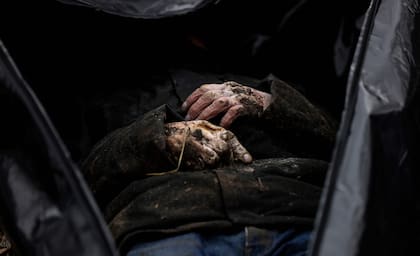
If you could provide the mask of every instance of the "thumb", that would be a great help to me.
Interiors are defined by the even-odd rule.
[[[229,142],[229,144],[233,154],[234,160],[236,160],[238,159],[244,163],[251,163],[253,159],[251,155],[244,146],[240,143],[236,137],[237,136],[232,136],[232,137]]]

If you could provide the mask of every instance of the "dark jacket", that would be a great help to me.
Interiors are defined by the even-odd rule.
[[[165,144],[164,123],[179,120],[177,113],[177,106],[197,85],[197,74],[185,71],[177,71],[172,74],[171,84],[154,87],[161,93],[150,93],[157,99],[169,101],[170,105],[163,105],[142,115],[129,124],[110,133],[96,145],[83,164],[83,170],[102,209],[114,235],[120,245],[125,246],[144,237],[143,233],[170,233],[181,232],[204,228],[209,229],[232,228],[248,225],[265,226],[272,228],[280,228],[293,225],[310,227],[315,215],[328,160],[334,137],[334,126],[325,114],[313,105],[299,92],[280,80],[270,78],[253,85],[260,89],[271,90],[273,101],[260,118],[241,117],[230,129],[257,160],[249,165],[236,164],[215,169],[190,172],[184,172],[181,166],[180,172],[157,176],[148,176],[147,173],[168,171],[175,168],[176,164],[170,160]],[[131,106],[128,94],[121,93],[125,100],[107,104],[108,109],[104,113],[119,115],[122,105]],[[111,105],[120,110],[110,111]],[[160,103],[152,98],[148,102]],[[167,92],[173,90],[172,97]],[[174,78],[178,77],[174,87]],[[144,91],[137,94],[144,95]]]

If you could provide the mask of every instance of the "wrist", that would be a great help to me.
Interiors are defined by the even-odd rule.
[[[262,97],[263,111],[265,111],[271,103],[272,97],[272,95],[271,94],[259,91],[259,93],[261,96]]]

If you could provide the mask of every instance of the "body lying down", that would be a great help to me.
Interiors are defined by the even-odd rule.
[[[234,82],[204,85],[193,91],[180,105],[178,111],[167,105],[160,106],[142,115],[131,123],[110,133],[96,145],[83,164],[83,170],[119,245],[126,249],[144,239],[146,233],[164,237],[197,230],[230,230],[240,227],[252,226],[282,229],[292,226],[310,230],[315,215],[328,160],[334,137],[334,126],[327,116],[312,104],[300,93],[280,80],[272,79],[263,82],[271,88],[268,93]]]

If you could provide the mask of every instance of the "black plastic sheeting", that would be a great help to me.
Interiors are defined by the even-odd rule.
[[[76,255],[96,256],[117,255],[113,240],[103,219],[80,172],[71,159],[67,150],[58,135],[37,98],[31,88],[27,85],[0,40],[0,96],[1,114],[3,121],[1,127],[0,170],[0,198],[1,220],[22,255]],[[12,136],[19,133],[19,137]]]
[[[415,217],[415,197],[418,192],[415,188],[418,184],[418,161],[419,132],[418,71],[415,66],[419,60],[418,49],[420,34],[420,27],[417,21],[420,9],[418,1],[410,0],[373,0],[367,13],[351,68],[347,91],[346,105],[339,133],[334,157],[319,213],[315,235],[313,241],[310,255],[334,256],[373,255],[418,255],[418,222]]]
[[[58,0],[58,1],[69,4],[80,5],[89,7],[109,13],[127,17],[151,19],[164,18],[193,12],[205,6],[210,3],[218,1],[212,0]]]
[[[348,80],[346,104],[330,173],[320,209],[310,255],[409,255],[418,235],[418,223],[414,221],[416,193],[415,187],[418,183],[418,175],[415,171],[419,167],[415,157],[419,144],[419,105],[420,99],[416,90],[418,79],[416,63],[419,58],[417,47],[420,29],[416,24],[419,8],[416,0],[372,0],[364,22]],[[9,96],[15,99],[12,106],[27,112],[22,115],[10,114],[11,119],[16,118],[19,125],[8,122],[11,127],[0,134],[6,134],[8,129],[24,129],[22,134],[37,135],[35,141],[25,141],[25,135],[18,145],[26,148],[21,152],[1,152],[0,164],[0,203],[2,220],[24,255],[117,255],[112,240],[87,187],[39,102],[19,73],[2,45],[0,49],[0,106],[7,106],[2,99]],[[139,1],[59,0],[63,2],[87,6],[118,15],[139,18],[162,18],[194,11],[213,1],[170,1],[185,4],[183,8],[167,7],[167,1]],[[338,74],[344,72],[347,58],[342,58],[342,62],[336,60]],[[15,139],[5,137],[10,140],[10,145],[14,145]],[[153,8],[145,8],[144,4],[153,4]],[[335,53],[341,52],[338,46]]]

